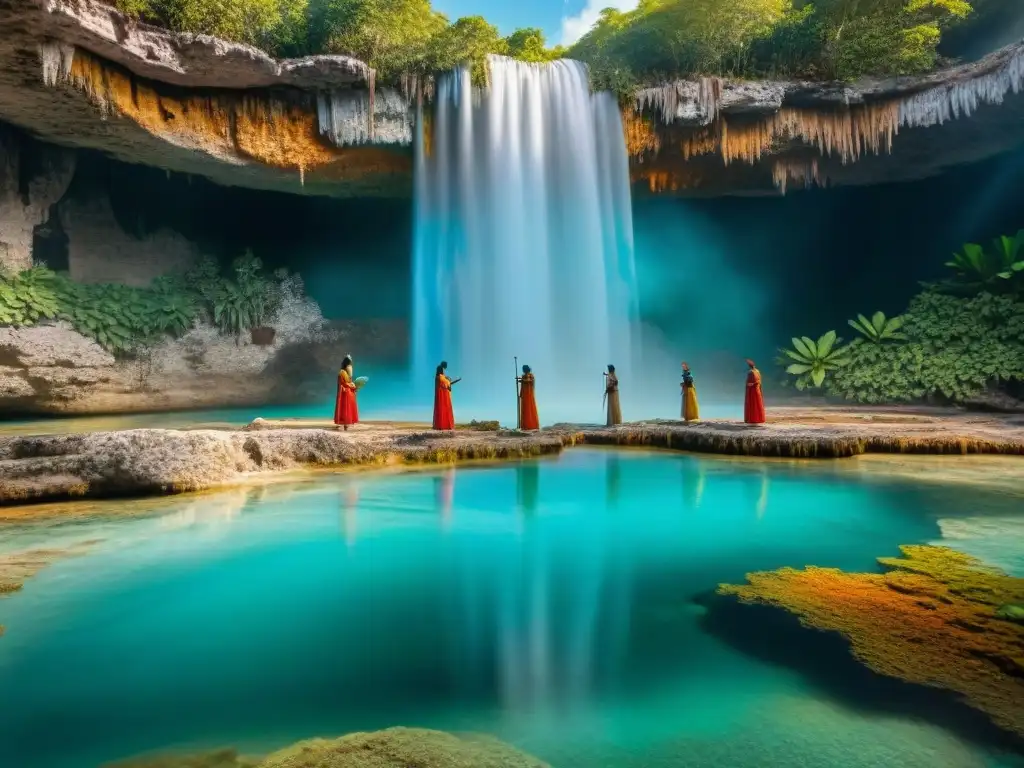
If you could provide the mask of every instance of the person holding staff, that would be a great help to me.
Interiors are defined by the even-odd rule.
[[[539,417],[535,395],[535,378],[530,366],[523,364],[522,369],[522,375],[517,380],[519,387],[519,429],[527,431],[540,430]]]
[[[622,423],[622,419],[617,378],[614,365],[609,364],[605,375],[605,392],[604,394],[606,402],[606,425],[609,426],[617,425]]]

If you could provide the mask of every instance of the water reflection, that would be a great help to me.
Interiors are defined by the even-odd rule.
[[[763,518],[767,506],[770,483],[770,477],[767,469],[762,468],[761,473],[761,477],[760,492],[756,507],[756,516],[759,520]]]
[[[358,533],[358,510],[360,495],[360,490],[358,482],[352,482],[341,491],[341,507],[342,527],[346,542],[349,547],[353,546],[356,542]]]
[[[689,507],[696,509],[700,507],[703,499],[707,473],[707,466],[705,461],[696,458],[693,462],[682,462],[683,488],[683,500]]]
[[[534,461],[517,465],[516,471],[517,506],[524,515],[531,515],[536,514],[539,494],[539,479],[540,467]]]
[[[444,470],[434,478],[436,506],[441,521],[444,528],[450,528],[452,521],[452,510],[454,498],[455,475],[457,470],[453,467]]]
[[[606,497],[609,508],[614,508],[618,503],[620,494],[621,480],[621,469],[619,456],[615,453],[609,453],[606,459]]]

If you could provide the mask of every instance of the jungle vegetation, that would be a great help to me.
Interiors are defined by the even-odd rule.
[[[938,52],[943,34],[971,22],[975,3],[984,9],[1009,0],[709,0],[642,0],[634,11],[605,10],[596,26],[570,48],[549,47],[540,29],[520,29],[504,37],[480,15],[452,21],[433,9],[429,0],[111,0],[118,8],[139,19],[179,31],[211,34],[258,47],[277,57],[290,57],[319,53],[350,54],[372,65],[383,83],[406,74],[427,75],[469,62],[480,78],[485,55],[495,52],[535,63],[567,56],[588,62],[596,85],[623,93],[641,84],[690,75],[787,76],[820,79],[850,79],[865,75],[911,74],[929,70],[942,61]]]
[[[987,247],[968,243],[945,265],[951,269],[950,277],[937,283],[924,285],[922,291],[911,299],[903,315],[891,318],[878,311],[870,319],[861,314],[847,322],[857,336],[845,346],[832,330],[815,342],[808,337],[794,338],[792,348],[784,349],[779,359],[798,389],[818,388],[826,394],[866,403],[920,402],[961,403],[972,401],[988,390],[1024,385],[1024,229],[1013,236],[998,237]]]
[[[153,346],[165,338],[182,336],[201,321],[214,325],[223,333],[237,336],[270,323],[287,291],[302,293],[301,279],[282,270],[267,276],[259,259],[248,252],[234,260],[229,274],[223,274],[219,265],[212,260],[202,260],[183,274],[158,277],[148,287],[134,287],[121,284],[87,284],[75,282],[66,274],[39,264],[14,275],[0,275],[0,325],[27,326],[42,322],[63,320],[116,356],[130,356]]]

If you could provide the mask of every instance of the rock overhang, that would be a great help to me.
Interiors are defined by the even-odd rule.
[[[0,118],[58,145],[96,149],[121,160],[202,176],[224,185],[324,196],[410,197],[416,88],[374,88],[372,69],[348,56],[315,56],[278,62],[255,48],[201,35],[184,35],[133,22],[97,0],[0,0],[0,25],[14,33],[0,41]],[[638,191],[688,195],[777,194],[795,186],[866,184],[916,179],[934,175],[950,165],[983,159],[1020,145],[1024,139],[1016,128],[1024,114],[1024,41],[982,59],[920,76],[838,83],[697,78],[645,89],[623,110],[632,177]]]

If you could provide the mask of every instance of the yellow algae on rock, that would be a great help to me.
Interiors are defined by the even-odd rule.
[[[169,755],[135,759],[109,764],[104,768],[445,768],[551,768],[546,764],[517,750],[492,737],[474,734],[458,736],[444,732],[413,728],[397,727],[375,732],[354,733],[335,739],[312,739],[299,742],[274,753],[261,760],[243,757],[234,750],[222,750],[194,755]]]
[[[771,604],[796,614],[805,626],[839,632],[849,640],[854,657],[877,672],[913,683],[956,691],[971,706],[986,713],[997,725],[1024,737],[1024,626],[1004,617],[1007,607],[1024,603],[1024,579],[1011,577],[964,554],[943,547],[904,546],[901,558],[882,558],[879,562],[890,570],[885,574],[848,573],[835,569],[813,567],[747,574],[747,585],[720,585],[719,593],[737,596],[742,602]]]
[[[148,132],[172,144],[207,153],[224,161],[238,164],[250,160],[272,167],[293,170],[301,176],[321,168],[331,167],[325,178],[346,178],[374,172],[408,172],[411,162],[404,155],[374,147],[335,147],[320,136],[315,105],[302,103],[300,95],[288,99],[271,92],[189,91],[148,82],[81,49],[76,48],[65,80],[84,93],[103,113],[129,119]]]
[[[154,757],[145,757],[109,764],[104,768],[257,768],[260,761],[256,758],[249,758],[239,755],[235,749],[222,749],[209,752],[191,755],[165,755]]]

